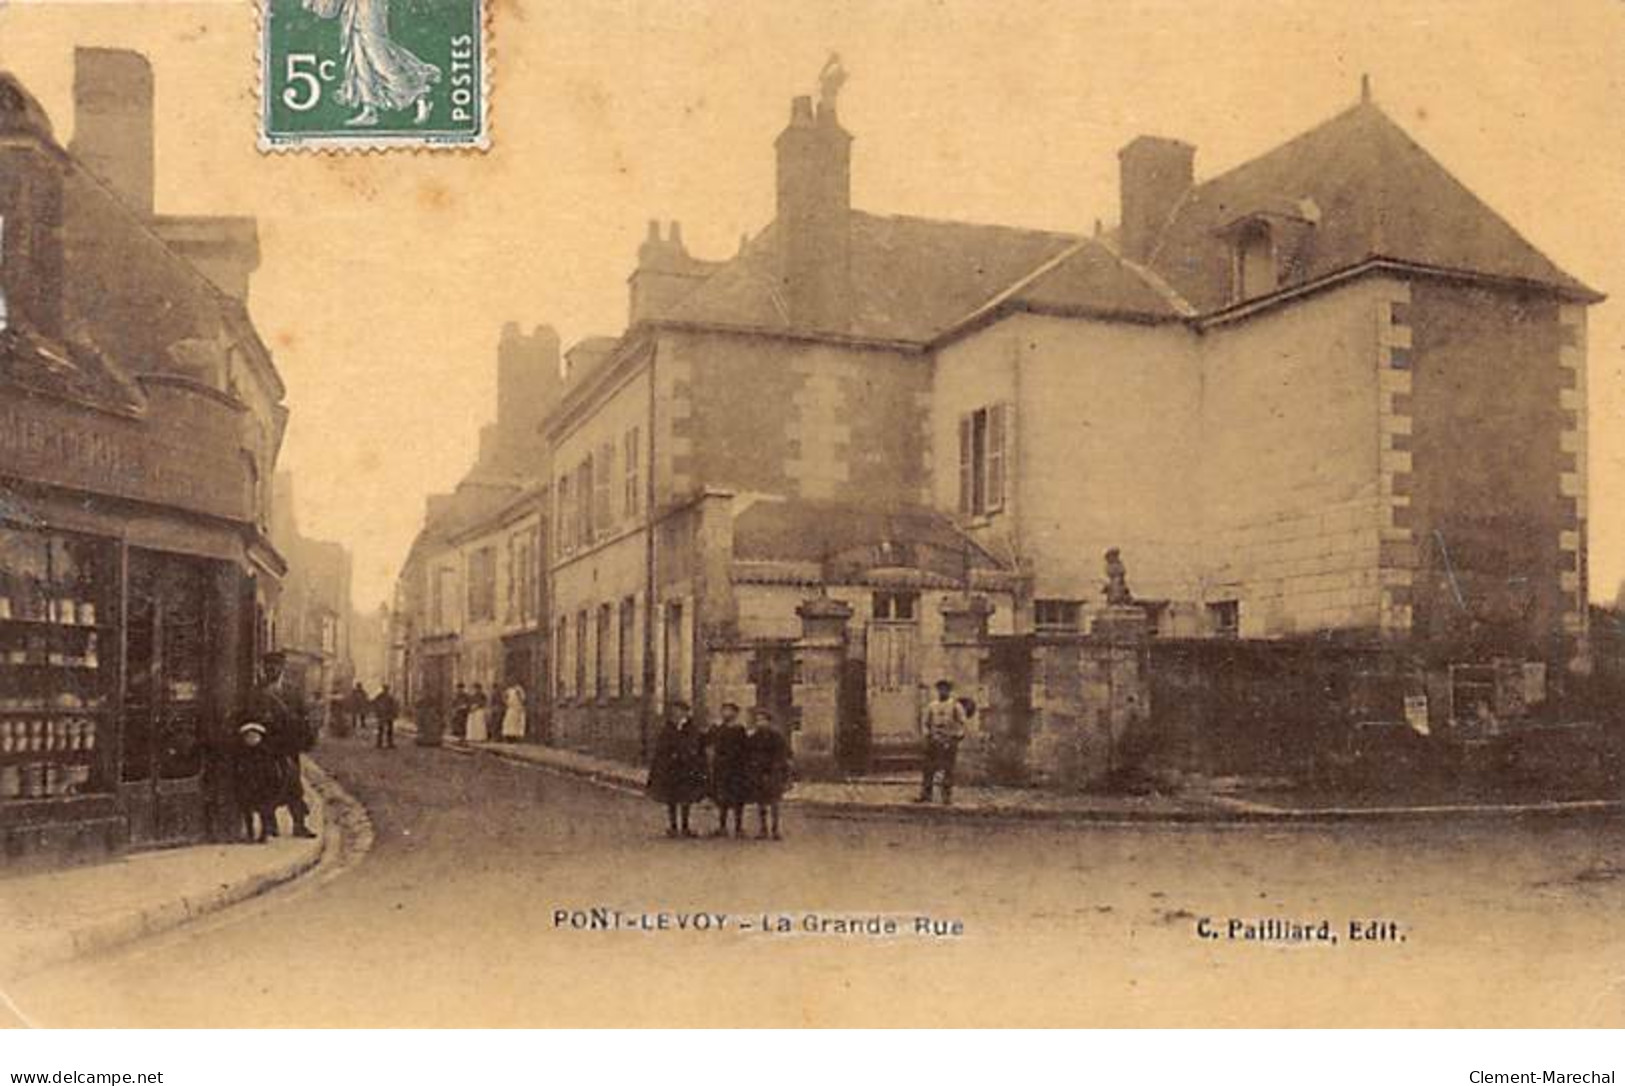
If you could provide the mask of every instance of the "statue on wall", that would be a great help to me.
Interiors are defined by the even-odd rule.
[[[828,111],[833,114],[839,92],[848,78],[848,74],[842,65],[839,54],[832,52],[819,74],[819,112]]]
[[[1103,591],[1108,606],[1129,606],[1133,604],[1133,597],[1126,580],[1126,567],[1121,558],[1119,549],[1114,547],[1107,550],[1104,557],[1106,577],[1106,584]]]

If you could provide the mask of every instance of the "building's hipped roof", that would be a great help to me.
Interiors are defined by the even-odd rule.
[[[1525,281],[1588,298],[1597,295],[1558,267],[1455,178],[1375,105],[1364,101],[1284,145],[1192,189],[1173,212],[1154,249],[1149,265],[1199,310],[1210,313],[1231,303],[1232,252],[1226,229],[1251,216],[1279,217],[1285,209],[1299,210],[1315,220],[1282,261],[1283,286],[1311,282],[1380,258],[1433,268]]]
[[[1146,320],[1172,320],[1188,315],[1188,309],[1172,291],[1148,271],[1134,267],[1101,242],[1091,240],[1082,244],[1011,293],[1011,305],[1043,312],[1072,313]]]
[[[748,561],[826,562],[845,552],[887,544],[928,548],[940,555],[954,555],[954,565],[969,569],[998,569],[1002,566],[973,540],[958,530],[950,516],[924,507],[873,508],[832,500],[795,499],[786,501],[762,500],[747,507],[734,521],[734,559]]]
[[[768,331],[830,332],[861,339],[923,345],[1075,243],[1077,238],[1059,233],[854,212],[850,212],[853,315],[845,328],[803,328],[791,324],[779,286],[778,228],[771,225],[748,244],[740,256],[715,273],[670,313],[667,321]]]

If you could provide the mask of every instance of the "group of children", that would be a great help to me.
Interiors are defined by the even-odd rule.
[[[746,805],[757,806],[760,839],[781,840],[780,803],[792,780],[791,753],[787,739],[775,728],[768,710],[754,707],[742,726],[739,706],[726,702],[721,708],[721,722],[708,730],[698,725],[687,702],[677,701],[657,738],[650,765],[647,790],[652,798],[666,806],[668,819],[667,837],[697,837],[690,825],[691,806],[709,797],[719,812],[719,823],[712,836],[727,837],[731,813],[734,837],[744,837],[743,816]]]

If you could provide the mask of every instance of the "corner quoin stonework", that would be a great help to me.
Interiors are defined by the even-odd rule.
[[[1560,344],[1559,349],[1559,407],[1564,421],[1560,436],[1561,460],[1564,468],[1559,477],[1559,493],[1567,508],[1558,541],[1563,564],[1559,577],[1567,605],[1562,618],[1564,633],[1582,642],[1587,636],[1587,573],[1586,526],[1588,518],[1588,498],[1585,481],[1589,478],[1587,461],[1586,316],[1582,306],[1565,304],[1559,307]]]
[[[1411,511],[1412,475],[1412,337],[1409,319],[1411,292],[1408,282],[1384,280],[1383,295],[1376,306],[1379,377],[1379,489],[1381,505],[1379,524],[1380,627],[1384,636],[1403,637],[1411,631],[1413,590],[1418,557]]]

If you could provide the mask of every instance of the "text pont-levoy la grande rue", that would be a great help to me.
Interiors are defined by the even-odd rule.
[[[848,935],[881,937],[912,936],[931,938],[957,938],[966,934],[963,920],[923,915],[899,916],[879,914],[853,915],[829,915],[817,913],[763,913],[744,915],[707,911],[635,911],[602,906],[582,909],[553,909],[552,927],[577,931],[688,932],[754,932],[774,934]]]

